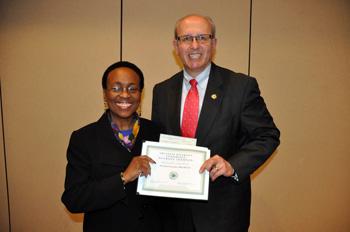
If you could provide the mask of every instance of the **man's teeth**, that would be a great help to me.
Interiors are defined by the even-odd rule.
[[[131,104],[129,103],[116,103],[118,107],[123,108],[121,109],[125,109],[131,106]]]
[[[195,54],[190,54],[190,58],[193,59],[198,59],[200,56],[201,55],[197,53]]]

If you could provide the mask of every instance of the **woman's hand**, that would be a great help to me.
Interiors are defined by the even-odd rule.
[[[141,156],[138,156],[134,157],[123,174],[125,180],[125,184],[133,181],[140,175],[145,176],[147,176],[151,174],[151,170],[150,163],[155,163],[155,161],[149,157],[145,155]]]

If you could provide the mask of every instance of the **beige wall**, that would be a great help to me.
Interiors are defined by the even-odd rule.
[[[345,1],[280,1],[254,1],[253,8],[251,74],[258,79],[263,95],[282,133],[282,144],[270,160],[253,177],[253,187],[251,231],[263,232],[322,231],[349,231],[350,203],[349,169],[345,166],[350,162],[349,152],[347,148],[350,112],[349,96],[350,76],[346,70],[350,65],[350,18],[349,14],[350,4]],[[97,119],[103,109],[100,78],[107,65],[119,59],[120,1],[74,1],[62,0],[4,1],[0,2],[0,75],[3,94],[4,124],[10,198],[12,231],[81,231],[82,215],[69,214],[60,201],[65,171],[65,152],[70,134],[73,130]],[[177,18],[193,11],[212,16],[217,25],[218,47],[215,62],[237,71],[247,73],[248,69],[249,7],[249,1],[222,0],[218,1],[166,1],[126,0],[124,4],[123,58],[138,64],[145,72],[146,84],[142,108],[143,116],[149,117],[152,89],[154,84],[180,70],[174,59],[172,47],[173,26]],[[0,231],[8,231],[7,206],[4,177],[4,157],[2,152],[0,160]]]
[[[9,229],[9,219],[8,204],[8,200],[6,174],[6,163],[4,151],[3,132],[2,134],[3,129],[1,121],[2,121],[2,115],[0,111],[0,140],[0,194],[0,231],[8,231]],[[1,90],[1,83],[0,84],[0,92]],[[2,107],[1,104],[0,102],[0,107]],[[0,81],[1,82],[1,78]]]
[[[267,0],[254,2],[252,45],[252,75],[257,76],[264,96],[282,132],[281,144],[275,156],[262,173],[254,179],[253,189],[254,193],[253,204],[252,231],[350,231],[350,183],[350,170],[348,166],[350,159],[349,145],[350,117],[350,76],[349,72],[350,62],[350,1],[331,1],[324,0],[294,1],[280,1]]]
[[[73,1],[37,0],[33,1],[1,1],[0,69],[2,81],[5,130],[10,198],[12,231],[51,231],[81,231],[81,215],[75,216],[68,214],[60,201],[65,173],[65,154],[69,136],[72,131],[97,118],[103,110],[103,106],[100,76],[110,62],[119,58],[119,23],[120,13],[119,2],[114,0],[96,1],[77,0]]]

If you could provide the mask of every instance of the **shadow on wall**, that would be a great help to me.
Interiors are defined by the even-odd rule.
[[[279,148],[277,148],[273,154],[267,159],[265,163],[256,170],[251,176],[251,180],[253,180],[268,166],[279,152]]]
[[[66,208],[65,210],[67,214],[73,222],[78,223],[82,223],[84,218],[84,214],[82,213],[77,213],[79,214],[75,213],[76,214],[70,213]]]

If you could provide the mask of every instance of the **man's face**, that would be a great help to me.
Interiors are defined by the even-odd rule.
[[[199,73],[203,71],[211,61],[213,55],[216,47],[216,38],[205,41],[198,41],[195,39],[191,42],[185,42],[174,40],[173,43],[176,53],[181,60],[186,70],[192,77],[196,77]],[[209,23],[204,18],[196,16],[191,16],[181,21],[177,28],[177,35],[181,37],[187,35],[191,36],[204,35],[211,35],[211,27]]]
[[[122,67],[114,70],[109,73],[107,80],[107,89],[104,90],[104,97],[109,109],[110,109],[113,120],[131,120],[134,113],[137,109],[140,103],[141,97],[141,92],[139,89],[139,82],[140,80],[138,76],[131,68]]]

